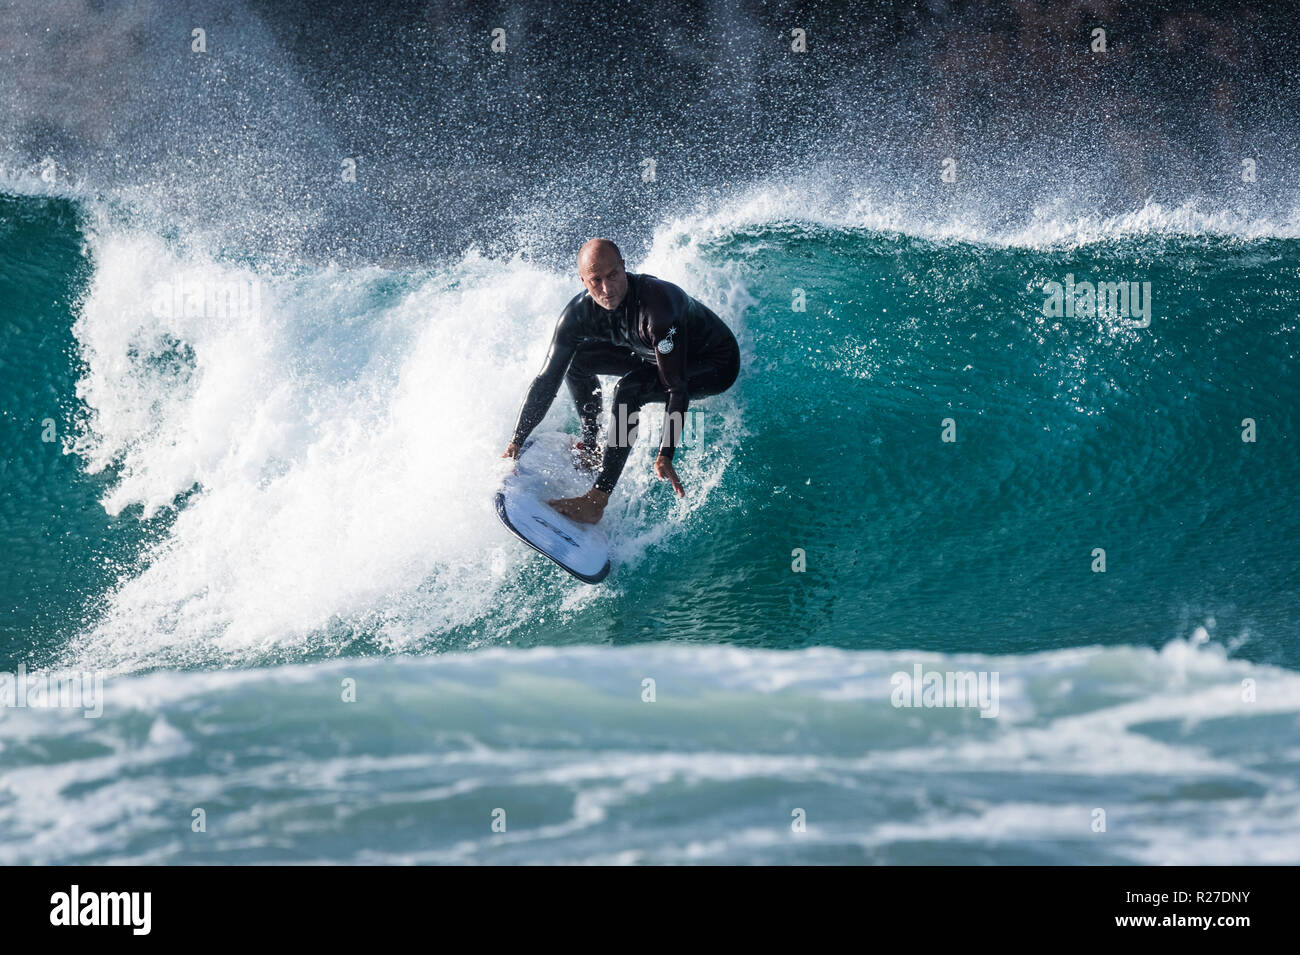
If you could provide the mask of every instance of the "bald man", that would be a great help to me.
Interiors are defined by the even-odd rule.
[[[721,394],[735,382],[741,365],[736,337],[718,316],[673,284],[645,274],[628,273],[616,244],[602,237],[586,242],[578,253],[578,273],[586,290],[568,302],[557,323],[546,360],[525,397],[510,444],[502,456],[515,459],[528,436],[547,413],[563,377],[577,405],[583,435],[577,447],[581,463],[590,470],[601,467],[593,488],[581,497],[548,500],[557,511],[581,523],[598,523],[636,438],[636,415],[646,403],[664,401],[667,410],[659,452],[654,465],[655,476],[670,482],[679,497],[686,492],[672,465],[690,398]],[[597,450],[598,416],[603,406],[599,375],[620,375],[612,397],[611,422],[603,453]]]

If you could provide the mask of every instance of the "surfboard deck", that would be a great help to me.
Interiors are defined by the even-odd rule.
[[[609,550],[603,534],[593,525],[580,524],[560,514],[545,502],[550,498],[579,496],[589,488],[592,476],[575,469],[568,434],[553,433],[529,437],[521,450],[515,472],[505,478],[495,496],[495,508],[502,522],[515,536],[578,579],[590,584],[600,583],[610,572]]]

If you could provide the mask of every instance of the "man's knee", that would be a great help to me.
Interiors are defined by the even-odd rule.
[[[641,410],[650,398],[649,392],[644,383],[639,381],[634,377],[630,378],[626,377],[619,382],[614,391],[612,401],[611,442],[619,446],[630,446],[635,442],[640,419]]]
[[[565,374],[565,383],[579,406],[594,404],[599,411],[601,392],[600,380],[597,376],[579,365],[574,360]]]

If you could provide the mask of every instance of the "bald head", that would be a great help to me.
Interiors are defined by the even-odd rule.
[[[578,255],[578,264],[581,271],[585,262],[593,257],[606,257],[610,256],[621,263],[622,257],[617,245],[611,240],[606,238],[594,238],[585,242],[580,248]]]
[[[627,292],[627,278],[622,257],[615,243],[605,238],[594,238],[584,243],[578,252],[578,274],[593,300],[604,309],[613,310],[621,303]]]

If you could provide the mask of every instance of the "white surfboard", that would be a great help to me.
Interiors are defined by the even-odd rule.
[[[578,523],[554,510],[546,501],[553,498],[579,496],[590,488],[593,477],[574,468],[568,435],[561,434],[543,434],[531,437],[522,448],[515,472],[506,477],[495,497],[496,510],[504,525],[520,539],[579,579],[590,584],[600,583],[610,572],[609,548],[597,526]]]

